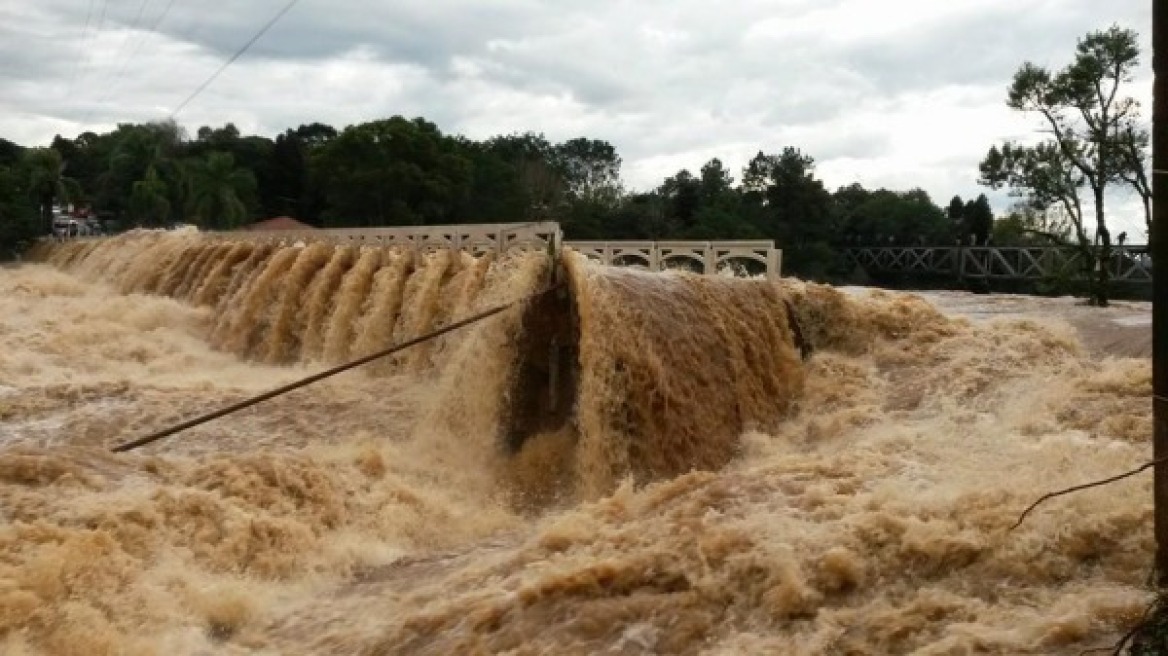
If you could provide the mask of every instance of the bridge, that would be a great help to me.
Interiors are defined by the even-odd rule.
[[[207,233],[219,238],[288,243],[318,241],[358,245],[406,247],[424,252],[442,249],[464,250],[476,254],[494,251],[500,253],[516,249],[541,250],[570,248],[597,262],[615,266],[638,266],[655,272],[678,267],[708,274],[733,266],[763,272],[770,278],[780,277],[781,253],[770,240],[732,241],[563,241],[560,225],[554,221],[510,224],[469,224],[461,225],[254,231],[245,230]]]
[[[753,263],[764,269],[769,277],[778,277],[781,265],[781,250],[775,248],[773,241],[765,240],[742,241],[569,241],[566,245],[590,258],[609,265],[634,265],[657,271],[673,268],[685,267],[705,273],[716,273],[720,268],[735,264],[746,267]]]
[[[445,249],[462,250],[476,254],[491,252],[501,253],[514,249],[534,249],[545,250],[562,245],[562,232],[557,222],[532,222],[509,224],[470,224],[462,225],[316,229],[300,230],[239,230],[206,233],[219,238],[236,240],[269,241],[283,243],[326,241],[333,243],[363,246],[397,246],[425,252]]]
[[[961,279],[988,280],[1021,280],[1082,279],[1086,269],[1082,250],[1071,246],[1052,246],[1014,247],[1006,246],[898,247],[851,247],[843,251],[848,262],[872,274],[935,274]],[[1113,282],[1150,285],[1152,281],[1152,265],[1148,245],[1112,246],[1112,255],[1106,263]]]

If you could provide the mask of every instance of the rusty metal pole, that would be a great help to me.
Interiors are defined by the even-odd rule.
[[[1153,304],[1153,367],[1154,459],[1168,457],[1168,1],[1152,0],[1153,66],[1153,111],[1152,134],[1153,158],[1153,223],[1150,237],[1154,279]],[[1162,587],[1168,586],[1168,467],[1156,466],[1154,476],[1154,532],[1157,544],[1155,561],[1158,584]]]

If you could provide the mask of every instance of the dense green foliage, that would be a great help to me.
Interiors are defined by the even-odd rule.
[[[49,148],[25,149],[0,141],[0,236],[4,243],[47,231],[53,204],[74,203],[122,226],[160,226],[189,221],[207,229],[231,229],[258,219],[288,215],[320,227],[512,222],[544,220],[559,221],[570,239],[773,239],[784,248],[785,269],[807,277],[826,278],[843,273],[839,247],[851,244],[953,243],[965,227],[933,203],[924,191],[867,190],[856,183],[831,193],[816,176],[813,157],[789,146],[774,153],[759,152],[742,170],[740,183],[718,158],[703,164],[696,174],[682,169],[651,190],[626,191],[621,179],[621,157],[607,141],[579,137],[557,144],[536,133],[514,134],[476,141],[443,133],[431,122],[397,116],[338,129],[318,123],[287,130],[274,138],[244,135],[233,125],[199,128],[192,139],[176,123],[124,124],[105,134],[86,132],[72,139],[57,136]]]
[[[0,138],[0,259],[6,258],[23,243],[46,231],[47,227],[40,220],[38,213],[39,198],[34,192],[29,164],[26,158],[26,151],[12,142]]]

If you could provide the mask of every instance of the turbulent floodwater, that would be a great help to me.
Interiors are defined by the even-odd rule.
[[[129,454],[109,454],[112,445],[542,288],[550,273],[539,255],[492,259],[442,253],[419,259],[395,251],[314,245],[294,248],[209,241],[197,235],[145,234],[42,251],[44,262],[0,270],[0,650],[14,654],[458,654],[835,654],[1076,653],[1112,642],[1143,614],[1152,549],[1150,474],[1049,502],[1013,532],[1008,530],[1024,507],[1044,492],[1130,469],[1150,458],[1150,362],[1084,348],[1073,325],[1056,319],[948,317],[920,297],[785,283],[615,272],[569,259],[569,282],[580,315],[575,425],[532,437],[512,456],[499,444],[515,389],[509,385],[526,339],[522,307],[509,310],[475,328],[256,406]],[[800,364],[787,325],[783,300],[790,299],[815,355]],[[708,470],[679,473],[688,460]]]

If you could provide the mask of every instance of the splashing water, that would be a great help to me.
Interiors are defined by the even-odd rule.
[[[211,241],[197,234],[138,234],[40,249],[44,263],[0,270],[0,513],[0,652],[37,654],[355,653],[737,654],[742,653],[1074,653],[1108,643],[1142,614],[1152,547],[1150,478],[1138,478],[1051,502],[1013,533],[1006,530],[1025,506],[1043,492],[1125,470],[1149,457],[1151,371],[1147,360],[1092,356],[1064,321],[1029,317],[979,323],[947,317],[919,298],[891,293],[845,294],[825,286],[608,270],[566,255],[567,290],[545,296],[401,358],[325,381],[131,454],[108,454],[114,443],[304,375],[318,366],[374,350],[487,307],[525,297],[547,284],[547,258],[524,254],[495,259],[310,244],[301,248]],[[816,354],[803,365],[791,344],[783,300],[790,299]]]

